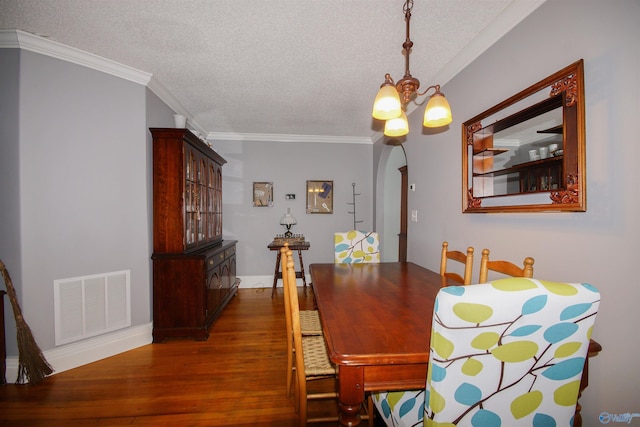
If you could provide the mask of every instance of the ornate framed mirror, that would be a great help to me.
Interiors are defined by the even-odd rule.
[[[586,212],[586,175],[583,59],[574,63],[467,121],[462,125],[463,195],[463,213],[568,211],[577,212]]]

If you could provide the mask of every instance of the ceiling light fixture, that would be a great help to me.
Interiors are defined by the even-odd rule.
[[[430,97],[426,107],[422,126],[429,127],[438,127],[448,125],[452,120],[450,107],[446,99],[440,90],[440,85],[429,86],[424,92],[419,93],[420,82],[410,74],[409,62],[411,49],[413,44],[410,38],[410,23],[413,0],[406,0],[403,9],[405,15],[406,29],[406,39],[403,45],[403,53],[405,57],[405,76],[395,84],[390,74],[387,73],[374,102],[372,116],[377,119],[386,121],[384,135],[395,137],[406,135],[409,129],[405,111],[406,104],[420,96],[424,95],[433,88],[434,92]],[[402,99],[399,98],[402,93]]]

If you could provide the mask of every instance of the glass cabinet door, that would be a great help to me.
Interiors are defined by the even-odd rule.
[[[189,247],[196,244],[197,228],[197,204],[198,200],[197,171],[198,166],[194,150],[185,145],[184,147],[185,175],[184,208],[185,246]]]
[[[197,194],[198,192],[196,217],[197,225],[197,245],[206,242],[207,212],[206,206],[207,200],[207,166],[206,168],[207,160],[202,155],[198,155],[197,184]]]

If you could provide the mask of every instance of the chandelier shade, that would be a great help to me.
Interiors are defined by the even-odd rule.
[[[403,136],[408,134],[409,130],[408,120],[405,112],[401,110],[401,114],[399,117],[386,120],[385,124],[384,133],[386,136],[393,137],[398,137]]]
[[[448,102],[442,93],[437,88],[436,91],[430,98],[425,109],[425,112],[423,122],[423,126],[428,127],[438,127],[450,124],[452,120],[451,110]]]
[[[381,86],[375,99],[372,114],[373,117],[380,120],[386,120],[400,117],[402,112],[400,98],[392,79],[390,75],[387,73],[385,81]]]

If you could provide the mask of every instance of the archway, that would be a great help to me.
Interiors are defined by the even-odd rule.
[[[390,144],[385,146],[381,156],[378,171],[378,197],[382,197],[382,202],[378,207],[383,211],[378,213],[378,231],[380,235],[382,247],[382,262],[388,262],[399,261],[402,256],[406,259],[406,206],[407,202],[406,175],[407,160],[404,148],[399,144]],[[403,175],[401,170],[405,171],[405,187],[403,190]],[[405,238],[401,238],[403,222]]]

